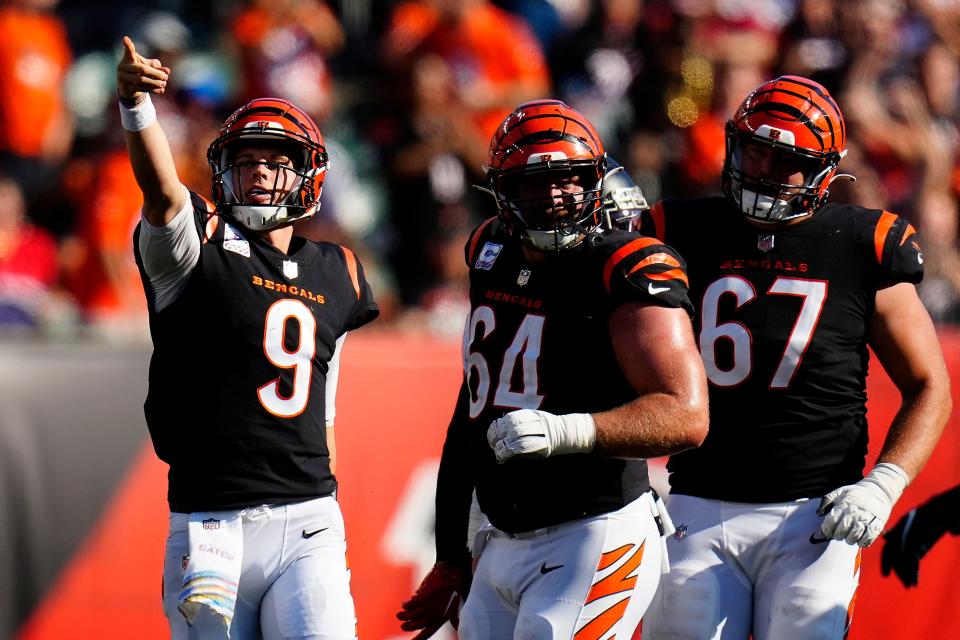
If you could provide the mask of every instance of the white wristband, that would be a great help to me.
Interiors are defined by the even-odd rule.
[[[127,107],[120,101],[119,106],[122,126],[126,131],[137,132],[144,130],[156,120],[156,110],[148,93],[145,98],[133,107]]]
[[[554,427],[552,455],[571,453],[583,453],[592,451],[595,447],[596,435],[595,421],[590,413],[576,413],[556,416],[550,416],[557,419],[552,425]]]
[[[887,496],[890,499],[891,505],[897,501],[902,494],[909,482],[909,477],[905,471],[899,466],[893,463],[883,462],[885,463],[878,463],[864,479],[865,482],[871,482],[880,488]]]

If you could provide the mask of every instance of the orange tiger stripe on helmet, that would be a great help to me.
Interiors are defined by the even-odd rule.
[[[632,241],[622,247],[613,253],[608,259],[604,267],[603,274],[603,281],[607,292],[611,292],[611,280],[612,274],[617,265],[629,255],[645,248],[659,243],[658,239],[643,237]]]
[[[738,129],[755,131],[772,119],[778,120],[795,135],[795,146],[824,152],[845,150],[845,123],[838,105],[823,86],[816,82],[799,76],[782,76],[758,86],[742,104],[733,120]]]
[[[782,76],[757,86],[740,105],[726,126],[726,149],[721,181],[723,192],[747,216],[769,222],[779,222],[811,214],[825,202],[840,162],[846,153],[846,132],[842,112],[825,87],[812,80],[797,76]],[[756,146],[803,166],[801,182],[785,182],[775,179],[756,167],[748,167],[743,161],[743,151],[748,145]],[[765,198],[773,198],[772,202],[759,202],[748,194],[757,193],[757,189],[767,192]]]
[[[883,211],[875,229],[874,240],[876,259],[878,264],[882,264],[883,252],[887,235],[890,229],[897,219],[896,215],[887,211]]]
[[[323,136],[315,122],[308,114],[285,99],[264,97],[253,99],[232,113],[223,124],[207,151],[207,160],[212,172],[212,200],[222,213],[231,214],[237,198],[232,185],[225,183],[232,165],[231,152],[237,145],[271,143],[281,143],[293,145],[303,155],[294,162],[300,176],[299,183],[290,202],[291,210],[282,221],[300,220],[314,215],[319,206],[319,201],[329,162]]]
[[[560,250],[574,247],[601,224],[603,209],[602,185],[606,169],[606,154],[600,136],[585,116],[560,100],[542,99],[521,104],[503,120],[492,136],[484,169],[490,192],[494,197],[505,232],[536,250]],[[568,177],[576,174],[582,178],[582,196],[571,215],[561,215],[551,209],[544,212],[539,197],[521,196],[516,187],[516,180],[525,180],[527,175],[547,172]]]
[[[523,103],[507,116],[492,136],[489,148],[487,170],[495,172],[523,168],[531,162],[532,156],[562,148],[567,159],[595,159],[603,156],[605,152],[600,136],[587,118],[560,100],[542,99]],[[565,142],[559,146],[555,139],[542,139],[541,133],[549,130],[556,130]]]

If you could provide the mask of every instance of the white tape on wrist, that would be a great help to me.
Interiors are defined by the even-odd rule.
[[[902,494],[909,482],[909,477],[905,471],[899,466],[893,463],[878,463],[864,479],[864,481],[872,482],[882,490],[890,500],[891,505],[897,501]]]
[[[584,413],[556,415],[562,428],[555,430],[555,437],[553,454],[579,453],[592,451],[595,445],[596,435],[596,429],[594,420],[591,414]]]
[[[144,130],[156,120],[156,111],[149,94],[146,94],[146,98],[132,107],[127,107],[121,101],[119,105],[122,126],[126,131],[137,132]]]

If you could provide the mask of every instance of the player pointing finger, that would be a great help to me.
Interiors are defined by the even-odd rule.
[[[122,57],[117,66],[117,74],[118,92],[121,99],[137,101],[142,93],[152,93],[160,95],[164,93],[171,69],[162,65],[161,60],[145,58],[137,53],[135,46],[131,38],[124,36],[123,41],[124,50]]]

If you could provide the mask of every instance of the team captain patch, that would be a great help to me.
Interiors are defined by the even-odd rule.
[[[491,270],[500,252],[501,252],[504,245],[490,242],[487,242],[483,247],[475,263],[475,269]]]

